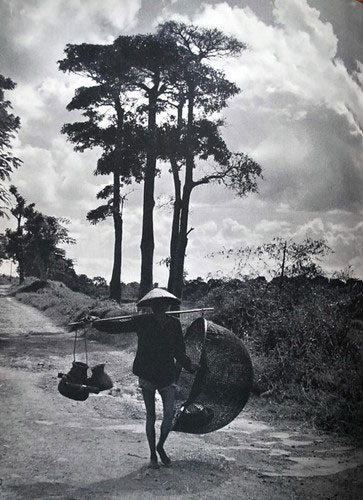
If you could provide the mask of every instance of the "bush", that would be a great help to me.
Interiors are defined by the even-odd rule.
[[[231,329],[239,336],[245,339],[251,351],[259,361],[255,371],[258,385],[264,390],[270,390],[278,400],[291,399],[299,403],[301,415],[310,419],[321,428],[356,433],[362,421],[362,380],[361,361],[359,341],[350,335],[351,304],[357,295],[357,291],[348,285],[336,286],[328,281],[303,279],[286,279],[282,282],[265,283],[261,280],[253,280],[242,283],[237,289],[228,282],[210,291],[202,304],[216,307],[212,320]]]

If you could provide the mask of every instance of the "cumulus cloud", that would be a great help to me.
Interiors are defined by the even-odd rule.
[[[5,0],[5,5],[10,13],[10,22],[17,31],[20,23],[22,28],[15,42],[17,45],[29,48],[37,47],[42,40],[48,42],[52,39],[52,45],[63,40],[72,43],[81,43],[87,38],[90,43],[97,43],[110,41],[122,29],[130,29],[135,25],[141,4],[141,0],[106,0],[101,3],[97,0],[52,0],[52,2],[45,2],[41,0],[23,1],[25,0]]]
[[[337,113],[346,115],[351,121],[352,130],[358,133],[363,120],[363,111],[361,103],[361,90],[355,80],[347,71],[343,62],[335,58],[337,51],[337,38],[330,23],[322,21],[317,10],[310,7],[306,0],[277,0],[273,11],[276,23],[273,27],[261,21],[250,8],[231,7],[226,3],[221,3],[214,6],[206,5],[202,13],[194,20],[200,24],[218,27],[247,43],[248,49],[240,59],[228,64],[225,69],[232,78],[239,83],[243,91],[241,99],[245,102],[254,97],[258,97],[262,102],[266,101],[273,108],[280,107],[282,103],[278,99],[280,93],[287,94],[287,100],[284,104],[285,112],[294,104],[289,102],[289,93],[301,105],[305,103],[317,105],[323,104],[334,109]],[[356,110],[356,119],[346,108],[347,104]],[[357,68],[358,78],[361,73]]]
[[[225,113],[227,121],[226,138],[231,147],[247,151],[263,165],[266,182],[261,185],[261,192],[265,198],[275,202],[289,203],[299,209],[330,210],[335,207],[356,210],[362,200],[363,180],[361,168],[363,108],[362,92],[359,82],[362,76],[362,65],[358,64],[356,72],[350,75],[343,62],[336,58],[338,41],[331,24],[321,19],[319,11],[309,6],[308,1],[294,0],[275,1],[273,13],[275,21],[274,25],[265,24],[249,7],[233,7],[225,3],[206,5],[195,21],[205,26],[217,27],[247,43],[248,48],[241,57],[227,64],[219,63],[231,79],[237,81],[243,92],[231,102],[231,106]]]

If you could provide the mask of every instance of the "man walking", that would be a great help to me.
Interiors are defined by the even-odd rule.
[[[165,314],[170,306],[180,304],[180,300],[165,290],[155,287],[139,301],[138,307],[151,307],[153,314],[135,316],[131,319],[118,322],[116,332],[115,327],[111,325],[112,333],[136,332],[138,336],[138,343],[136,355],[133,365],[133,373],[139,377],[139,385],[141,389],[146,409],[146,433],[150,451],[150,457],[149,468],[159,468],[157,453],[163,464],[170,467],[171,461],[164,448],[165,442],[172,428],[174,414],[175,392],[175,359],[183,368],[192,373],[198,369],[199,365],[193,364],[186,354],[184,341],[180,321],[176,318]],[[156,445],[155,423],[156,419],[155,408],[155,394],[157,390],[162,398],[163,408],[163,418],[160,431],[160,438]],[[104,332],[110,330],[110,324],[95,323],[96,327]]]

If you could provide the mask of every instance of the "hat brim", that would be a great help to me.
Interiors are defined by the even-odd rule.
[[[148,299],[145,300],[141,299],[136,306],[141,307],[151,307],[153,304],[162,302],[168,304],[166,305],[176,306],[181,304],[181,302],[178,298],[166,297],[157,297]]]

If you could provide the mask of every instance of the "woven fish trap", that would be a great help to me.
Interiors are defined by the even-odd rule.
[[[192,361],[201,365],[201,369],[196,374],[191,374],[179,367],[178,387],[176,399],[176,411],[173,430],[180,432],[199,434],[208,433],[219,429],[227,425],[237,417],[247,403],[253,383],[253,369],[251,359],[246,348],[240,339],[232,331],[203,318],[198,318],[188,328],[185,337],[186,351]]]

